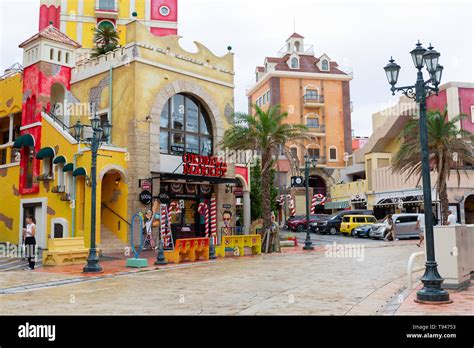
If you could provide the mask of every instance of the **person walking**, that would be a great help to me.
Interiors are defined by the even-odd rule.
[[[36,220],[31,216],[26,217],[26,228],[23,229],[23,237],[26,251],[26,255],[28,260],[28,266],[25,270],[31,271],[35,269],[36,246]]]
[[[425,215],[423,209],[420,214],[419,213],[416,226],[416,230],[420,230],[419,231],[420,242],[416,245],[420,248],[425,238]]]
[[[457,220],[455,215],[454,215],[452,211],[449,211],[448,219],[447,222],[447,226],[455,226],[457,224]]]
[[[145,238],[144,246],[142,251],[153,250],[154,250],[156,246],[155,242],[153,238],[153,230],[154,214],[152,210],[148,210],[146,214],[145,215],[145,219],[143,223],[143,234]]]
[[[387,218],[386,222],[387,226],[386,228],[388,232],[385,238],[383,239],[386,241],[395,241],[395,229],[393,221],[392,215],[388,215]]]

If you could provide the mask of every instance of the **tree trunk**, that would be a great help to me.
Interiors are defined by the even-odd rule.
[[[263,229],[265,231],[270,231],[272,226],[271,215],[271,188],[272,184],[270,175],[271,171],[271,166],[269,162],[271,159],[271,154],[262,153],[262,207]],[[271,246],[271,239],[270,244]],[[271,248],[268,249],[271,250]]]
[[[447,191],[446,179],[447,179],[445,174],[444,173],[440,173],[441,178],[440,176],[438,191],[441,207],[441,211],[442,225],[445,225],[447,221],[449,214],[449,201]]]

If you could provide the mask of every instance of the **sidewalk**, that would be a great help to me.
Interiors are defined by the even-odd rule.
[[[414,301],[416,298],[416,294],[422,287],[421,283],[416,289],[412,291],[399,307],[395,314],[396,315],[439,315],[456,316],[467,315],[474,316],[474,283],[467,289],[463,291],[449,291],[451,299],[454,303],[443,305],[431,305],[419,304]]]

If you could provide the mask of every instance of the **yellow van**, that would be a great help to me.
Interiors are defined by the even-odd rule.
[[[350,235],[354,236],[354,232],[355,228],[356,228],[363,225],[373,224],[377,223],[377,219],[374,216],[370,215],[345,215],[342,220],[341,225],[340,232],[344,235]]]

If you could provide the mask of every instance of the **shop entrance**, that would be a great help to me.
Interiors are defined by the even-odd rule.
[[[161,183],[161,193],[166,193],[170,198],[170,203],[180,207],[179,213],[173,212],[171,215],[171,226],[174,240],[180,239],[205,237],[205,218],[198,213],[198,208],[200,203],[205,203],[210,207],[210,200],[214,192],[214,185],[208,185],[188,184],[180,183]]]

